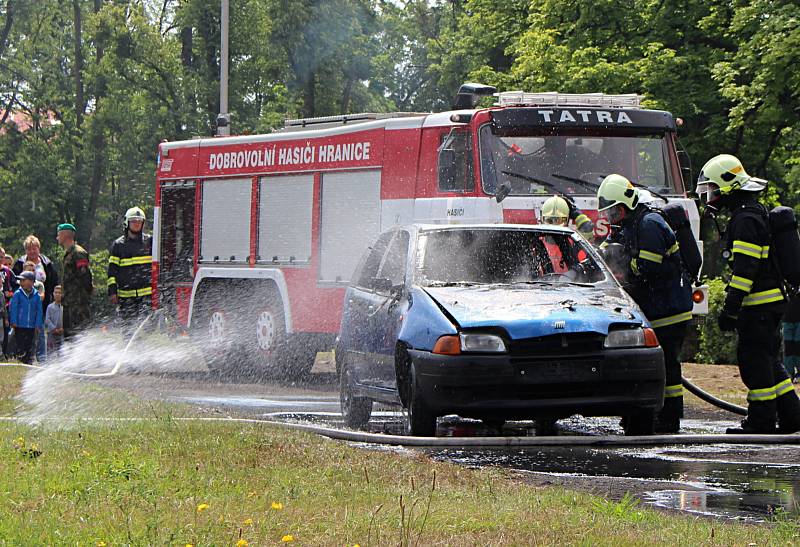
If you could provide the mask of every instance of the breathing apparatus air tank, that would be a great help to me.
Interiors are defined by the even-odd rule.
[[[775,259],[781,274],[785,281],[796,288],[800,285],[800,235],[798,231],[798,222],[792,207],[780,206],[769,211],[769,219],[771,234],[771,252],[775,254]]]

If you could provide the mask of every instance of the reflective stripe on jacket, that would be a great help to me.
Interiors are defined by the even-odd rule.
[[[691,283],[682,265],[679,246],[675,234],[661,215],[640,205],[630,216],[623,221],[621,228],[612,232],[608,239],[608,243],[621,243],[630,257],[629,269],[626,279],[626,288],[655,329],[691,320],[692,314]]]
[[[770,304],[783,307],[784,299],[780,286],[780,279],[776,268],[770,256],[770,235],[767,210],[753,198],[743,198],[731,208],[731,218],[726,232],[727,238],[726,246],[728,259],[731,269],[731,274],[726,290],[725,309],[735,313],[738,309]]]
[[[144,233],[140,237],[130,238],[126,234],[115,240],[111,246],[108,269],[108,295],[116,295],[120,298],[127,298],[152,295],[151,280],[152,254],[152,237]]]

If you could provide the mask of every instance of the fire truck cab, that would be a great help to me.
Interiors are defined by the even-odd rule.
[[[494,89],[479,86],[460,95],[459,109],[440,113],[359,114],[288,121],[283,129],[270,134],[207,138],[161,143],[158,160],[153,255],[154,305],[165,308],[198,338],[221,368],[234,362],[278,370],[290,363],[299,374],[311,368],[316,351],[330,349],[339,327],[344,291],[362,253],[378,234],[394,225],[413,222],[442,223],[510,222],[535,224],[544,199],[555,193],[568,194],[595,222],[595,235],[602,239],[609,228],[597,215],[596,187],[605,175],[619,172],[657,194],[684,204],[695,235],[699,235],[699,216],[695,203],[687,197],[674,117],[668,112],[642,109],[637,95],[572,94],[508,92],[496,94],[497,102],[490,108],[475,108],[479,96]],[[501,201],[494,198],[499,190],[508,195]]]

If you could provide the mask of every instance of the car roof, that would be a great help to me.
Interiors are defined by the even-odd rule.
[[[551,225],[509,224],[501,223],[476,223],[454,224],[416,223],[397,226],[395,229],[399,228],[417,232],[452,230],[486,229],[497,230],[534,231],[552,233],[571,234],[575,233],[573,229],[566,227]]]

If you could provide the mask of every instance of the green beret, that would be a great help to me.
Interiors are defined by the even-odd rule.
[[[57,230],[59,232],[63,230],[69,230],[73,232],[77,232],[77,231],[74,225],[70,223],[63,223],[58,225]]]

